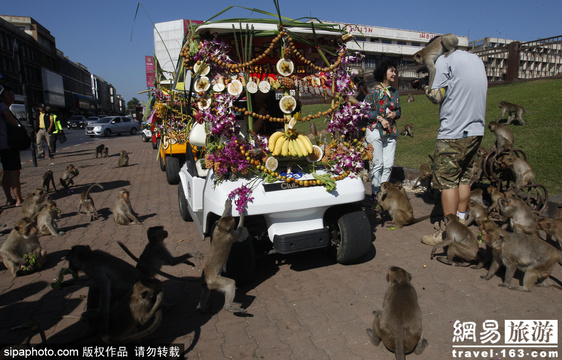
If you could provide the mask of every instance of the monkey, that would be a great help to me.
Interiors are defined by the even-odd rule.
[[[23,256],[30,257],[35,257],[34,269],[40,269],[46,261],[47,255],[46,250],[43,250],[38,239],[38,231],[34,221],[31,218],[25,217],[16,222],[12,230],[0,249],[0,253],[3,263],[14,277],[18,276],[21,272],[20,270],[28,264],[28,260]]]
[[[126,151],[122,149],[120,157],[118,161],[118,167],[121,167],[128,166],[129,160],[129,158]]]
[[[208,256],[206,260],[201,278],[203,290],[197,310],[201,312],[206,312],[208,307],[207,303],[211,290],[217,290],[223,292],[225,296],[225,302],[223,308],[229,312],[238,313],[246,313],[246,309],[232,306],[235,295],[236,284],[234,280],[220,275],[222,270],[227,261],[233,243],[239,241],[243,232],[244,213],[240,213],[240,217],[237,228],[235,218],[230,214],[232,207],[232,202],[230,198],[225,201],[225,209],[212,234],[212,241]]]
[[[83,207],[85,211],[90,217],[90,221],[97,220],[99,216],[95,207],[94,202],[90,195],[90,191],[91,191],[93,187],[97,187],[103,190],[104,189],[101,184],[95,183],[89,187],[87,191],[82,192],[78,208],[78,212],[80,213]]]
[[[511,169],[510,170],[514,179],[514,189],[517,190],[521,189],[522,187],[533,183],[536,176],[531,166],[525,160],[513,155],[503,155],[500,159],[500,167]]]
[[[543,218],[538,221],[537,225],[538,229],[546,231],[546,241],[551,242],[553,237],[555,237],[558,243],[558,247],[562,248],[562,219],[557,219]]]
[[[410,103],[415,101],[415,99],[413,95],[411,94],[410,94],[407,99],[407,102]]]
[[[412,224],[414,221],[413,208],[408,198],[405,193],[394,186],[389,182],[383,182],[377,197],[378,202],[383,210],[388,211],[392,219],[392,222],[399,228],[405,225]]]
[[[472,190],[471,191],[469,199],[474,201],[481,206],[486,207],[484,200],[485,191],[481,188],[477,188]]]
[[[439,56],[443,55],[448,56],[454,51],[458,44],[458,38],[453,34],[446,34],[434,38],[422,49],[414,54],[414,59],[417,63],[426,67],[429,73],[429,78],[428,85],[431,89],[435,75],[436,70],[435,66],[435,62]]]
[[[79,171],[73,166],[75,165],[69,164],[60,179],[60,184],[66,189],[70,188],[69,187],[74,185],[73,178],[79,175]]]
[[[103,157],[103,152],[105,148],[105,145],[101,144],[95,148],[95,157],[98,158],[98,156]]]
[[[45,193],[51,192],[50,191],[50,184],[52,184],[54,191],[57,191],[54,180],[54,176],[52,171],[51,170],[47,170],[42,177],[42,188]]]
[[[122,225],[129,225],[130,223],[139,224],[143,222],[141,221],[133,210],[130,201],[130,195],[127,189],[120,190],[114,203],[112,207],[112,212],[116,223]]]
[[[475,235],[469,230],[467,226],[459,222],[457,216],[453,214],[448,214],[445,219],[446,227],[444,241],[434,246],[431,253],[431,258],[432,260],[437,249],[448,245],[447,256],[445,257],[437,257],[436,259],[441,262],[448,265],[452,265],[453,263],[458,266],[459,264],[454,261],[455,256],[465,261],[470,262],[478,258],[479,245]]]
[[[389,350],[395,352],[395,359],[405,359],[405,354],[413,352],[418,355],[422,354],[429,342],[423,337],[422,322],[422,316],[418,301],[416,290],[411,283],[412,276],[405,270],[399,267],[389,267],[386,279],[389,285],[384,297],[382,309],[377,311],[372,311],[375,316],[372,327],[366,330],[367,333],[373,345],[378,346],[381,340]]]
[[[508,151],[511,150],[514,144],[514,136],[512,131],[507,127],[495,121],[491,121],[488,126],[489,130],[495,134],[496,140],[495,144],[493,149],[500,153],[504,151]]]
[[[108,156],[108,147],[105,147],[103,151],[103,157],[107,158]]]
[[[521,199],[514,197],[502,198],[498,200],[499,209],[502,216],[509,220],[510,227],[513,232],[537,236],[539,236],[537,220],[531,208]]]
[[[129,250],[122,242],[118,241],[118,243],[125,252],[135,260],[138,262],[136,267],[140,274],[142,279],[150,279],[155,278],[156,274],[159,273],[163,265],[167,265],[174,266],[183,263],[188,265],[195,266],[189,259],[195,256],[189,253],[176,257],[172,256],[163,241],[168,237],[168,232],[161,226],[155,226],[149,228],[147,231],[148,242],[143,251],[138,259],[135,258]],[[201,258],[199,254],[197,254],[197,258]]]
[[[65,233],[59,230],[57,225],[55,221],[60,220],[60,210],[57,206],[53,201],[48,201],[42,208],[37,215],[36,221],[37,225],[38,232],[43,235],[52,235],[57,237],[61,236]]]
[[[493,212],[498,212],[499,214],[499,203],[498,203],[500,199],[504,199],[506,197],[504,193],[500,192],[497,188],[491,186],[487,188],[487,192],[491,200],[488,209],[489,215]]]
[[[425,183],[426,185],[427,192],[431,191],[431,183],[433,175],[430,165],[424,163],[420,165],[420,173],[419,175],[414,182],[412,189],[416,189],[420,184]]]
[[[477,151],[476,157],[474,160],[472,172],[473,176],[472,176],[470,185],[472,186],[475,183],[481,180],[482,180],[483,168],[484,170],[485,164],[485,158],[488,152],[483,146],[480,146]]]
[[[117,303],[111,309],[111,321],[114,325],[107,330],[101,329],[102,339],[105,343],[125,343],[136,341],[149,335],[155,331],[160,325],[162,318],[162,309],[163,295],[161,281],[154,279],[145,279],[134,284],[131,294],[121,299],[116,299]],[[153,320],[148,327],[143,329],[142,327],[148,324],[151,319]]]
[[[44,189],[34,189],[32,193],[27,196],[22,204],[21,209],[22,217],[35,218],[41,208],[44,204],[47,198]]]
[[[411,123],[404,125],[404,126],[403,130],[400,135],[405,136],[415,137],[414,136],[412,130],[414,126],[414,124],[412,123]]]
[[[528,110],[518,105],[504,101],[501,101],[500,104],[501,113],[497,121],[499,122],[503,117],[506,111],[509,115],[506,124],[511,124],[514,119],[517,119],[520,124],[524,126],[526,123],[522,118],[523,113],[529,113]]]
[[[488,213],[486,209],[481,205],[477,202],[469,198],[468,207],[468,212],[466,222],[467,227],[474,223],[476,223],[479,227],[483,221],[488,219]]]
[[[88,310],[97,309],[102,320],[104,330],[108,330],[114,325],[111,319],[111,308],[121,297],[125,296],[131,292],[135,283],[139,280],[139,275],[136,269],[130,264],[112,255],[100,250],[93,250],[87,245],[74,245],[65,257],[71,270],[77,273],[82,272],[97,285],[91,288],[88,297]]]
[[[557,262],[562,266],[562,255],[558,249],[537,237],[525,234],[511,233],[499,227],[493,227],[486,229],[482,225],[480,230],[484,233],[483,239],[486,244],[492,247],[493,251],[493,258],[492,263],[487,274],[480,277],[489,281],[496,273],[502,264],[506,267],[504,282],[498,286],[507,287],[512,290],[525,291],[530,291],[532,287],[538,280],[538,285],[544,286],[543,281],[549,277],[554,266]],[[511,281],[517,269],[524,272],[523,285],[512,285]]]

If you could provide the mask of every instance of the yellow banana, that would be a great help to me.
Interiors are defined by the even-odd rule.
[[[290,141],[286,140],[287,141],[284,141],[281,153],[282,156],[288,156],[290,154],[289,151],[289,145]]]
[[[283,145],[286,140],[286,138],[285,137],[281,137],[276,141],[275,146],[273,153],[274,156],[278,156],[281,153]]]
[[[293,139],[292,142],[294,145],[295,151],[297,152],[297,156],[300,157],[304,156],[303,155],[303,154],[299,145],[296,139]]]
[[[309,153],[307,148],[303,141],[299,138],[298,138],[295,140],[300,150],[301,156],[307,156]]]
[[[312,153],[313,151],[313,149],[311,141],[308,137],[302,134],[299,134],[298,139],[299,139],[303,142],[306,147],[308,154]]]
[[[294,140],[290,139],[289,142],[289,151],[291,156],[297,156],[298,154],[295,148]]]
[[[283,136],[283,132],[279,131],[273,133],[269,139],[268,143],[268,147],[271,152],[273,152],[274,151],[277,140],[279,139],[282,134]]]

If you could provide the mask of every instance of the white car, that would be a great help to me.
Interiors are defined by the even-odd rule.
[[[86,126],[85,134],[91,136],[109,136],[113,134],[119,134],[129,133],[134,136],[140,129],[139,123],[131,118],[122,116],[107,116],[109,117],[104,117],[92,124],[88,123]]]

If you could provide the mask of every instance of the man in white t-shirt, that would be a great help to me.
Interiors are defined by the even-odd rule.
[[[462,222],[465,218],[471,190],[470,183],[475,156],[484,134],[485,124],[485,114],[487,87],[487,79],[484,64],[477,55],[461,50],[456,50],[446,57],[442,55],[436,60],[436,74],[432,85],[423,87],[428,98],[435,104],[441,104],[439,113],[441,124],[437,138],[435,151],[433,157],[433,176],[434,185],[441,190],[441,200],[444,216],[455,213]],[[434,245],[442,240],[442,231],[435,234],[423,237],[422,242],[429,245]]]

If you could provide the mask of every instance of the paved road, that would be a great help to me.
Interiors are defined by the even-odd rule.
[[[561,291],[554,288],[538,288],[529,293],[511,291],[497,286],[501,281],[499,275],[486,282],[479,277],[487,271],[448,266],[429,259],[431,248],[420,243],[421,236],[432,231],[432,224],[427,219],[399,230],[390,231],[380,225],[371,208],[366,208],[375,238],[370,254],[362,263],[348,266],[338,265],[325,250],[287,256],[273,255],[258,260],[255,281],[238,288],[236,301],[242,303],[254,317],[238,317],[221,309],[224,297],[215,293],[211,299],[213,314],[201,315],[195,310],[200,294],[200,285],[163,279],[166,308],[162,325],[155,334],[143,341],[144,345],[177,343],[184,344],[189,359],[394,359],[394,355],[381,346],[374,348],[364,331],[373,321],[372,311],[381,307],[387,286],[385,276],[389,266],[401,266],[411,273],[423,314],[424,333],[430,344],[422,355],[409,355],[410,359],[452,359],[455,345],[485,345],[484,349],[470,349],[476,351],[488,350],[490,345],[481,334],[484,322],[489,320],[497,322],[502,339],[495,345],[502,345],[512,336],[511,327],[504,326],[504,320],[525,319],[545,319],[544,325],[554,325],[550,320],[559,320],[562,313]],[[13,279],[4,267],[0,268],[0,343],[13,344],[21,342],[28,333],[9,329],[32,320],[44,329],[50,343],[71,342],[88,330],[86,325],[67,315],[78,316],[85,310],[87,289],[74,287],[52,292],[49,285],[61,268],[67,266],[63,256],[72,245],[81,244],[104,250],[131,262],[115,242],[121,239],[135,254],[140,254],[146,242],[146,231],[149,226],[163,225],[171,235],[165,242],[173,254],[197,251],[207,254],[209,241],[202,241],[194,225],[180,219],[177,202],[177,187],[169,185],[156,160],[156,152],[137,135],[108,138],[60,149],[54,160],[40,160],[36,169],[27,161],[22,172],[23,192],[28,193],[40,184],[40,176],[49,167],[58,177],[70,162],[81,170],[72,193],[60,190],[52,195],[63,212],[60,228],[66,233],[61,237],[42,236],[40,240],[49,253],[47,266],[41,272]],[[133,207],[144,221],[142,226],[119,226],[113,223],[109,209],[120,188],[129,188]],[[90,223],[86,215],[77,213],[79,193],[93,182],[101,183],[106,190],[95,190],[92,195],[102,215],[102,219]],[[199,277],[205,260],[195,260],[195,268],[187,266],[166,267],[165,271],[180,277]],[[411,192],[410,197],[417,217],[429,215],[434,207],[427,200]],[[18,208],[7,208],[0,219],[11,226],[21,215]],[[94,148],[100,141],[109,147],[111,157],[102,159],[94,159]],[[117,168],[117,154],[123,149],[130,153],[130,167]],[[506,350],[496,347],[494,356],[472,356],[481,359],[512,359]],[[456,333],[454,325],[457,320],[467,326],[465,331]],[[562,281],[562,267],[557,265],[552,276]],[[463,342],[452,342],[455,334],[468,336]],[[469,338],[470,323],[474,323],[476,340]],[[531,359],[530,349],[524,349],[528,354],[522,358]],[[40,342],[36,335],[32,342]]]

